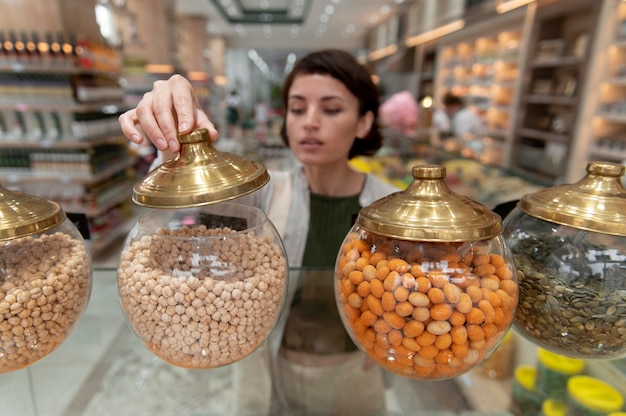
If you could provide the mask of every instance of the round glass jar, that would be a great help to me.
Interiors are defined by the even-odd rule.
[[[122,308],[129,323],[137,335],[153,353],[168,363],[181,367],[202,369],[218,367],[238,361],[251,353],[265,340],[277,322],[286,293],[288,269],[283,246],[276,230],[261,210],[248,206],[230,203],[222,203],[204,207],[175,210],[154,210],[143,214],[130,232],[124,244],[118,269],[118,285]]]
[[[178,137],[182,148],[177,157],[153,170],[134,186],[133,202],[152,209],[142,215],[126,237],[118,268],[118,289],[123,311],[134,332],[156,356],[173,365],[186,368],[201,369],[215,368],[239,361],[256,350],[269,335],[277,322],[287,293],[288,267],[284,246],[276,229],[264,212],[257,208],[227,201],[254,191],[267,183],[269,176],[262,166],[231,154],[217,152],[209,140],[208,131],[203,129]]]
[[[82,236],[57,203],[15,191],[10,191],[0,186],[0,374],[25,368],[45,357],[58,348],[69,335],[86,309],[91,292],[92,276],[91,258]]]
[[[522,335],[539,346],[558,354],[581,359],[617,359],[626,356],[626,192],[619,178],[625,173],[622,165],[605,162],[590,162],[587,167],[587,175],[575,184],[554,186],[523,197],[514,210],[505,218],[504,225],[507,244],[513,252],[520,279],[519,303],[514,324]]]
[[[517,302],[517,278],[512,257],[503,240],[500,217],[484,206],[452,192],[445,182],[445,168],[437,165],[413,167],[414,182],[404,191],[395,193],[361,210],[355,224],[345,238],[336,263],[336,299],[342,320],[349,334],[360,349],[385,369],[405,377],[419,379],[443,379],[461,375],[483,362],[497,347],[511,327]]]

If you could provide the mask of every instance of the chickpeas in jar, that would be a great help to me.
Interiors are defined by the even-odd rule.
[[[275,230],[261,210],[241,205],[226,203],[179,211],[152,211],[142,215],[125,242],[118,268],[118,288],[123,311],[134,332],[156,356],[173,365],[185,368],[204,369],[220,367],[241,360],[257,349],[273,329],[280,314],[287,288],[288,268],[283,246]],[[228,221],[240,228],[230,228],[223,224]]]
[[[358,346],[377,363],[388,370],[406,377],[420,379],[443,379],[461,375],[479,364],[495,350],[512,324],[517,303],[517,283],[511,261],[500,236],[488,240],[471,242],[420,242],[383,237],[357,228],[347,236],[338,257],[336,271],[336,298],[344,324]]]

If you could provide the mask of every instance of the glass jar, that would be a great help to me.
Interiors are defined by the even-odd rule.
[[[545,399],[542,404],[540,416],[566,416],[567,411],[567,407],[566,403],[558,400],[552,399]]]
[[[206,128],[178,137],[182,148],[176,157],[153,170],[133,188],[133,202],[152,209],[142,215],[129,233],[124,243],[118,268],[118,288],[123,311],[134,332],[156,356],[173,365],[186,368],[202,369],[215,368],[239,361],[254,352],[268,336],[277,322],[287,293],[288,267],[284,246],[276,229],[264,212],[257,208],[228,201],[259,189],[267,183],[269,176],[263,166],[228,153],[221,153],[211,146]]]
[[[529,365],[520,365],[515,370],[512,385],[512,397],[510,411],[517,416],[534,416],[539,413],[542,405],[543,397],[536,389],[536,379],[537,371],[535,366]]]
[[[21,369],[31,365],[55,351],[67,338],[80,319],[87,306],[91,291],[92,275],[91,258],[82,236],[57,203],[15,191],[10,191],[0,186],[0,374]]]
[[[556,354],[544,349],[540,348],[537,353],[537,375],[536,384],[537,390],[542,396],[559,401],[564,402],[567,396],[567,383],[570,377],[581,374],[585,368],[585,361]]]
[[[551,187],[523,197],[516,207],[504,220],[506,242],[513,252],[520,277],[520,299],[514,324],[521,334],[537,345],[561,355],[584,359],[616,359],[626,356],[626,192],[620,180],[624,173],[624,166],[606,162],[591,162],[587,167],[587,175],[576,184]]]
[[[385,369],[405,377],[420,379],[442,379],[461,375],[478,365],[491,354],[503,339],[512,323],[517,300],[517,278],[512,257],[501,237],[501,218],[484,206],[452,192],[445,183],[445,168],[437,165],[413,167],[414,182],[404,191],[392,194],[361,210],[355,224],[344,239],[336,264],[336,298],[342,321],[353,340],[364,352]]]
[[[128,235],[124,244],[118,269],[118,285],[122,308],[128,321],[136,334],[154,354],[168,363],[181,367],[202,369],[223,366],[240,360],[256,350],[273,329],[278,319],[286,293],[288,269],[284,248],[276,230],[262,211],[253,207],[226,202],[203,207],[174,210],[153,210],[143,214]]]
[[[596,378],[584,375],[580,375],[569,378],[567,385],[567,416],[606,416],[613,412],[623,411],[624,399],[620,392],[612,386],[607,383]]]

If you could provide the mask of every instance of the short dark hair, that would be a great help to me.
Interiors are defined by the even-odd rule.
[[[283,105],[287,109],[289,91],[296,76],[303,74],[317,74],[328,75],[340,81],[359,100],[359,115],[363,116],[370,110],[373,115],[373,123],[367,136],[361,139],[355,140],[349,152],[348,160],[360,155],[369,156],[374,154],[382,147],[383,137],[378,122],[378,112],[380,104],[380,92],[372,80],[371,74],[367,68],[359,63],[355,57],[346,51],[335,49],[326,49],[310,53],[299,60],[286,78],[281,91]],[[289,146],[286,130],[286,118],[289,114],[286,112],[284,116],[281,131],[281,137],[285,145]]]
[[[464,106],[464,101],[459,97],[449,92],[443,96],[443,100],[442,101],[445,106],[451,105],[456,106],[456,105],[460,106]]]

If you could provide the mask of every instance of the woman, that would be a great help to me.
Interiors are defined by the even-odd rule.
[[[312,53],[302,58],[285,80],[282,91],[282,100],[286,110],[280,136],[299,162],[299,166],[290,172],[272,172],[269,185],[239,200],[263,209],[276,225],[284,241],[290,266],[333,268],[341,244],[360,209],[398,189],[372,176],[352,169],[349,160],[360,155],[370,156],[380,149],[383,139],[378,127],[379,92],[366,68],[346,51],[331,49]],[[289,408],[337,414],[345,408],[358,415],[379,414],[385,409],[382,394],[382,372],[378,367],[366,364],[364,357],[350,341],[344,331],[336,342],[326,343],[322,350],[293,349],[289,329],[305,303],[297,290],[279,355],[279,371],[285,382],[281,389],[286,393]],[[178,152],[177,132],[186,133],[198,128],[208,128],[212,140],[217,140],[218,133],[200,106],[189,82],[175,74],[168,81],[157,81],[152,92],[147,93],[136,108],[121,115],[119,120],[124,134],[134,143],[141,143],[145,136],[161,151]],[[349,403],[339,403],[343,398],[325,400],[315,393],[324,385],[329,390],[342,388],[334,385],[337,362],[356,362],[361,371],[352,375],[356,383],[372,380],[370,391],[360,390],[360,397],[353,397]],[[337,316],[334,325],[342,325]],[[322,359],[309,360],[313,355]],[[315,361],[313,368],[306,366]],[[332,273],[324,275],[332,279]]]

